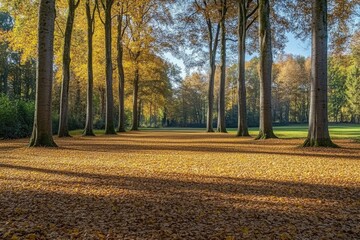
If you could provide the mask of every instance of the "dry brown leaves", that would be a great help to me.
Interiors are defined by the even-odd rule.
[[[167,132],[138,132],[109,137],[103,136],[92,138],[77,137],[66,139],[56,139],[61,149],[26,149],[27,140],[0,141],[0,238],[9,239],[228,239],[360,239],[360,144],[347,140],[336,141],[342,149],[305,149],[297,147],[303,140],[277,140],[255,141],[249,138],[236,138],[230,135],[218,134]]]

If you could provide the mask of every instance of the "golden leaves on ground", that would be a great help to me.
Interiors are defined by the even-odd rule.
[[[360,235],[360,144],[346,140],[338,140],[341,149],[305,149],[297,147],[303,140],[278,140],[255,141],[249,138],[236,138],[230,135],[175,132],[137,132],[108,137],[100,136],[94,138],[76,137],[69,139],[57,139],[60,149],[29,149],[25,147],[28,140],[0,141],[0,238],[5,239],[229,239],[358,239]]]

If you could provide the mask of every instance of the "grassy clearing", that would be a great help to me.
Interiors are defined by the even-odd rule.
[[[255,141],[250,138],[236,138],[229,134],[211,134],[188,132],[144,131],[127,133],[115,136],[79,137],[55,139],[61,148],[55,149],[30,149],[26,147],[28,139],[0,141],[0,238],[5,239],[77,239],[234,239],[356,239],[360,234],[360,145],[350,140],[339,139],[335,141],[342,149],[325,149],[299,148],[302,139],[280,139]]]
[[[334,139],[360,139],[360,125],[356,124],[330,124],[329,128],[331,137]],[[306,138],[308,129],[308,125],[302,125],[298,125],[282,126],[275,126],[274,129],[275,134],[280,138],[288,139],[297,138]],[[204,129],[200,128],[142,128],[141,131],[161,131],[168,132],[166,131],[179,132],[204,132]],[[250,135],[255,136],[258,134],[258,128],[250,128],[249,131]],[[70,132],[73,135],[81,135],[83,130],[75,130]],[[231,135],[236,133],[236,129],[232,128],[229,128],[228,131]],[[94,130],[95,134],[104,134],[104,130]]]

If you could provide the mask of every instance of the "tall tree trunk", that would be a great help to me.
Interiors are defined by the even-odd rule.
[[[93,136],[95,135],[93,131],[93,45],[94,23],[94,13],[96,6],[94,6],[94,9],[92,13],[91,11],[90,4],[90,0],[87,0],[86,3],[87,28],[88,46],[88,58],[87,67],[88,71],[87,94],[87,99],[86,118],[86,122],[84,131],[83,135],[86,136]]]
[[[208,93],[208,99],[207,120],[207,132],[214,132],[213,127],[213,119],[214,97],[214,87],[215,77],[216,65],[215,63],[218,44],[218,40],[220,31],[220,25],[218,22],[215,34],[213,37],[213,33],[211,20],[208,19],[207,21],[209,37],[209,48],[210,70],[209,80]]]
[[[124,132],[126,131],[125,126],[125,120],[126,122],[125,116],[124,101],[125,95],[124,97],[125,90],[124,86],[125,82],[125,77],[123,65],[123,28],[122,24],[123,20],[123,13],[122,13],[117,16],[118,25],[117,28],[118,33],[117,38],[117,49],[118,53],[117,60],[118,75],[119,85],[118,92],[119,90],[119,124],[117,130],[117,132]]]
[[[218,110],[219,108],[218,115],[218,120],[217,131],[220,132],[226,133],[226,127],[225,106],[225,93],[226,71],[226,28],[225,24],[226,18],[225,19],[227,8],[226,4],[226,0],[222,0],[221,3],[222,7],[221,12],[221,19],[220,23],[221,33],[221,65],[220,67],[221,71],[220,82],[219,93]]]
[[[238,0],[238,55],[239,53],[238,62],[238,89],[237,87],[238,95],[238,123],[237,136],[249,136],[247,121],[246,98],[245,74],[245,63],[246,41],[247,14],[246,1]]]
[[[105,120],[106,110],[106,95],[105,97],[106,92],[104,87],[99,87],[100,99],[100,111],[101,119],[104,120]]]
[[[272,67],[272,53],[271,32],[270,21],[269,17],[270,13],[270,5],[269,0],[259,0],[259,28],[260,50],[260,126],[259,133],[256,139],[260,139],[277,138],[273,132],[272,124],[271,97],[271,89]]]
[[[75,0],[69,0],[68,3],[69,10],[67,18],[64,40],[63,58],[62,61],[63,66],[61,92],[60,107],[58,137],[66,137],[70,136],[68,129],[68,110],[69,92],[70,70],[70,63],[71,61],[70,56],[71,40],[72,34],[75,15],[75,11],[78,5],[80,0],[78,0],[75,4]]]
[[[331,141],[328,128],[328,115],[327,106],[328,102],[327,95],[327,49],[328,51],[327,42],[328,38],[327,25],[327,0],[312,0],[312,49],[311,58],[312,62],[311,73],[311,94],[310,103],[309,126],[308,136],[303,145],[303,146],[318,147],[336,147],[336,145]]]
[[[139,116],[138,107],[138,99],[139,81],[139,66],[137,62],[135,64],[135,75],[133,85],[133,103],[132,122],[132,126],[131,130],[133,131],[137,131],[138,129],[139,123],[139,119],[138,114]]]
[[[105,17],[105,44],[106,66],[106,109],[105,130],[105,134],[116,134],[114,125],[113,112],[114,108],[113,97],[113,89],[112,82],[113,84],[112,50],[112,21],[111,11],[114,0],[106,0]]]
[[[38,45],[37,52],[38,50],[37,71],[36,92],[35,109],[34,124],[29,146],[34,147],[44,146],[49,147],[57,147],[53,140],[52,133],[51,102],[53,74],[53,58],[54,54],[53,49],[54,33],[55,11],[55,0],[41,0],[39,5],[38,36]]]

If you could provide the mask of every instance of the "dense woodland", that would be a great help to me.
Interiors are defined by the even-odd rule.
[[[205,127],[209,132],[217,130],[225,133],[227,127],[238,128],[238,136],[246,136],[248,126],[260,126],[259,138],[276,137],[272,132],[272,124],[311,123],[311,114],[322,119],[324,115],[328,117],[324,122],[313,120],[324,127],[323,132],[327,131],[327,121],[360,123],[360,58],[359,1],[355,0],[312,1],[226,0],[184,0],[180,1],[164,0],[67,0],[53,1],[25,1],[1,0],[0,5],[0,93],[0,137],[10,138],[30,136],[33,128],[37,76],[42,68],[50,63],[46,86],[38,82],[38,86],[50,99],[52,132],[61,136],[69,136],[69,129],[84,129],[84,134],[93,136],[93,128],[104,129],[107,134],[146,127]],[[304,40],[312,39],[312,57],[297,56],[283,51],[289,32]],[[53,48],[53,64],[47,60],[40,61],[41,40],[51,41],[49,50]],[[181,69],[168,58],[169,52],[175,57],[183,60],[186,66],[186,77],[182,78]],[[41,36],[41,21],[51,29],[53,36]],[[321,89],[320,95],[311,96],[312,82],[314,89]],[[318,139],[329,139],[328,133]],[[55,15],[47,14],[55,9]],[[40,19],[43,10],[45,20]],[[47,87],[53,90],[50,96]],[[324,110],[316,110],[321,105]]]

